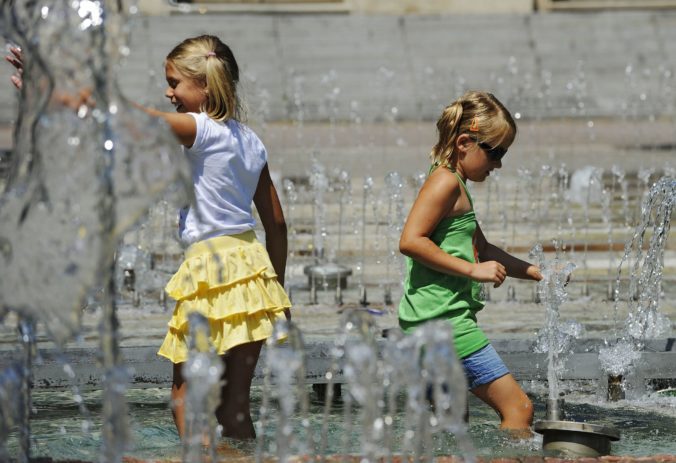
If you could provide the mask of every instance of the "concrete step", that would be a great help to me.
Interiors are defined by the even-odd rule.
[[[34,369],[33,388],[58,390],[77,386],[81,390],[100,389],[103,371],[97,365],[99,361],[98,349],[82,348],[72,348],[62,352],[46,350],[41,352],[41,363]],[[160,387],[170,387],[172,373],[171,362],[156,356],[157,346],[128,346],[120,349],[125,365],[132,369],[130,387],[135,388]],[[532,342],[521,340],[499,340],[492,343],[512,373],[521,381],[541,381],[547,379],[547,354],[532,353]],[[641,378],[642,382],[657,379],[676,379],[676,346],[671,339],[648,340],[645,349],[636,363],[637,367],[634,376]],[[561,374],[562,380],[591,380],[604,381],[598,358],[598,348],[604,346],[604,339],[585,339],[574,345],[572,354],[568,356]],[[327,383],[326,373],[330,371],[333,361],[330,353],[334,346],[334,341],[313,339],[305,344],[306,371],[305,382],[311,384]],[[263,384],[263,362],[259,361],[253,383]],[[340,370],[333,378],[334,383],[342,384],[345,380]],[[3,356],[0,367],[4,367],[11,362],[11,357]],[[377,345],[382,346],[385,341],[381,339]]]

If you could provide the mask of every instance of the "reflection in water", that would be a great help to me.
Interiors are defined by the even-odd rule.
[[[566,410],[571,419],[578,421],[592,421],[622,429],[622,439],[612,445],[612,455],[641,456],[661,454],[676,455],[676,442],[664,436],[672,436],[676,425],[676,416],[664,412],[675,406],[674,402],[664,398],[647,399],[644,403],[600,404],[595,401],[593,390],[589,396],[584,393],[568,394]],[[100,447],[100,417],[101,391],[83,393],[83,402],[91,410],[93,425],[90,432],[83,432],[79,405],[74,402],[69,392],[38,392],[34,394],[34,405],[37,411],[33,419],[34,435],[39,436],[33,443],[33,455],[65,459],[96,460]],[[182,448],[168,409],[169,393],[168,389],[127,390],[126,397],[130,411],[131,432],[134,437],[128,455],[146,459],[180,458]],[[526,456],[541,456],[541,443],[536,440],[514,442],[497,431],[498,421],[493,411],[477,399],[470,397],[470,414],[469,433],[479,456],[503,457]],[[318,431],[321,426],[324,404],[307,386],[311,400],[309,406],[309,428]],[[434,437],[435,455],[459,454],[456,440],[449,435]],[[332,429],[341,430],[343,415],[343,402],[338,399],[330,409],[329,420]],[[340,454],[342,442],[341,433],[329,433],[327,454]],[[253,456],[255,443],[227,442],[228,447]],[[544,414],[546,394],[531,393],[538,416]],[[252,406],[255,411],[261,407],[262,387],[253,387]],[[277,431],[274,425],[266,428],[266,439],[273,440]],[[13,454],[19,445],[14,435],[7,444]],[[398,426],[393,437],[402,443],[404,429]],[[304,428],[298,416],[292,424],[297,431]],[[405,405],[405,396],[396,398],[401,410]],[[272,401],[271,413],[276,413],[279,405]]]

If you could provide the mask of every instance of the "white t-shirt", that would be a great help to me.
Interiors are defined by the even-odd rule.
[[[261,172],[267,161],[267,153],[261,141],[251,129],[236,121],[218,122],[213,120],[205,113],[189,113],[195,118],[197,126],[195,141],[191,148],[183,148],[191,167],[195,198],[195,203],[181,210],[179,224],[179,236],[182,242],[187,245],[216,236],[237,234],[253,229],[255,224],[252,212],[252,202]]]

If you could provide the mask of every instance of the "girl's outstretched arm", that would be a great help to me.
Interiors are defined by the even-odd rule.
[[[401,252],[426,266],[443,273],[467,277],[480,282],[492,282],[497,287],[504,281],[506,274],[504,266],[496,261],[473,263],[448,254],[440,248],[429,238],[441,219],[449,215],[454,208],[460,197],[461,186],[456,176],[445,169],[437,169],[428,179],[423,186],[410,212],[401,235],[399,246]]]
[[[92,108],[96,106],[95,100],[92,95],[92,88],[86,87],[80,90],[76,93],[71,93],[63,91],[57,88],[53,90],[51,97],[50,104],[62,106],[77,111],[84,105],[88,108]],[[5,60],[11,64],[16,69],[16,73],[10,77],[12,84],[20,91],[23,86],[23,74],[24,66],[22,50],[18,47],[10,46],[9,49],[10,54],[5,56]],[[43,80],[43,86],[46,90],[47,84]]]
[[[543,278],[539,268],[510,254],[498,247],[488,242],[478,224],[475,234],[475,244],[479,257],[480,261],[496,261],[501,263],[505,268],[508,276],[523,279],[529,279],[539,281]]]
[[[253,199],[266,235],[266,247],[274,269],[277,274],[277,278],[280,284],[284,286],[286,264],[288,248],[287,231],[287,227],[279,198],[275,187],[271,179],[269,169],[266,163],[261,173]],[[285,312],[287,319],[290,320],[290,312],[287,308]]]
[[[157,110],[153,108],[149,108],[136,103],[131,103],[135,106],[150,115],[164,120],[169,126],[172,132],[183,146],[190,148],[194,143],[196,136],[197,125],[193,116],[184,113],[166,112]]]

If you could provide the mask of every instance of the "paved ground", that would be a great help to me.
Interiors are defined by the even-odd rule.
[[[635,121],[630,124],[624,119],[598,119],[591,130],[585,120],[567,119],[563,120],[525,120],[520,125],[520,134],[505,161],[499,182],[505,192],[520,180],[522,169],[527,167],[536,171],[544,162],[555,166],[564,162],[570,171],[589,165],[604,168],[607,172],[616,164],[634,176],[641,169],[653,168],[658,172],[676,168],[675,148],[670,144],[673,137],[673,121],[666,119]],[[434,125],[428,122],[405,122],[394,124],[349,124],[309,123],[301,125],[279,122],[256,127],[270,149],[270,165],[279,177],[297,177],[307,175],[311,157],[323,163],[329,172],[334,166],[347,170],[356,180],[368,173],[381,183],[383,176],[394,168],[406,173],[425,170],[428,162],[427,153],[434,140]],[[507,286],[491,292],[491,301],[480,315],[480,323],[491,337],[530,337],[543,325],[544,313],[542,306],[533,303],[534,285],[516,282],[516,302],[507,302]],[[310,306],[305,277],[296,270],[288,271],[298,286],[293,291],[294,319],[309,336],[325,336],[334,333],[339,324],[341,310],[358,306],[357,276],[352,277],[350,286],[343,295],[345,307],[334,306],[332,290],[319,294],[320,305]],[[624,320],[624,307],[620,306],[620,313],[616,316],[613,304],[603,301],[608,292],[602,281],[591,298],[584,297],[584,272],[579,269],[570,287],[570,302],[562,307],[560,316],[577,320],[585,325],[588,337],[603,337],[615,327],[615,320]],[[142,301],[149,309],[123,308],[118,312],[121,320],[123,345],[154,344],[161,340],[169,314],[160,310],[156,298]],[[382,306],[383,288],[374,286],[369,294],[370,305],[384,314],[375,317],[383,328],[396,325],[395,309]],[[673,237],[668,242],[664,262],[666,281],[671,282],[676,272],[676,250]],[[0,325],[0,344],[2,349],[11,348],[15,341],[14,323],[11,316]],[[608,267],[608,252],[597,252],[589,255],[589,273],[603,275]],[[83,341],[96,344],[98,318],[95,314],[84,313]],[[661,308],[672,320],[676,320],[676,299],[669,296],[661,299]],[[524,247],[520,255],[524,255],[534,242],[531,230],[521,230]],[[0,126],[0,142],[8,143],[9,126]],[[479,197],[485,193],[483,185],[476,185]],[[398,302],[399,294],[395,286],[392,299]],[[372,266],[372,272],[379,272],[383,269]],[[543,231],[541,239],[550,239]],[[669,283],[667,294],[673,289]]]

